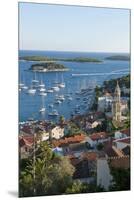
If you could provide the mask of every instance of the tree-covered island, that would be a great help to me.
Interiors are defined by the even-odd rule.
[[[130,60],[130,56],[128,55],[113,55],[115,56],[111,56],[104,58],[107,60],[112,60],[115,61],[113,60],[118,61],[129,61]]]
[[[19,58],[20,60],[31,61],[35,61],[46,62],[57,61],[72,62],[91,62],[100,63],[103,61],[96,58],[83,57],[69,58],[57,58],[42,56],[24,56]]]
[[[30,66],[29,70],[41,72],[45,72],[56,71],[68,71],[69,69],[64,66],[64,65],[53,62],[47,62],[43,63],[38,63],[31,65],[31,68]]]

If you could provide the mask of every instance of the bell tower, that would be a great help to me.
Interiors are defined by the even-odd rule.
[[[120,88],[117,80],[117,84],[115,89],[113,103],[112,107],[112,111],[113,121],[119,123],[121,122],[121,104],[120,97],[121,93]]]

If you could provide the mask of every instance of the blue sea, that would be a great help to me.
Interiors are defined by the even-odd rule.
[[[48,93],[44,100],[44,105],[46,109],[45,113],[41,114],[39,111],[41,107],[42,103],[42,98],[36,91],[35,95],[31,95],[27,94],[27,92],[22,90],[19,94],[19,122],[26,121],[30,118],[34,118],[36,120],[45,119],[54,121],[58,120],[58,117],[50,117],[49,114],[53,110],[49,106],[49,104],[53,104],[53,109],[56,109],[60,115],[64,115],[65,119],[69,119],[74,112],[75,108],[81,105],[80,112],[82,114],[87,112],[89,106],[85,101],[84,103],[84,98],[88,98],[89,105],[91,97],[92,99],[92,94],[86,97],[82,96],[78,99],[76,93],[83,89],[92,88],[96,85],[102,85],[104,81],[114,78],[120,77],[129,73],[130,71],[130,63],[127,61],[115,61],[105,60],[105,57],[109,56],[116,55],[116,53],[99,53],[77,52],[68,52],[46,51],[19,51],[19,56],[45,56],[59,58],[69,58],[84,57],[88,57],[97,58],[103,60],[103,62],[98,64],[99,63],[91,63],[69,62],[58,62],[70,69],[66,72],[58,72],[36,73],[36,77],[39,81],[43,81],[46,89],[53,86],[55,81],[59,82],[64,81],[66,86],[58,91],[60,92]],[[26,86],[30,87],[33,79],[34,79],[35,73],[28,70],[32,64],[37,62],[19,60],[19,81],[24,83]],[[67,96],[65,95],[70,94],[72,101],[68,101],[67,97],[61,104],[54,104],[56,95],[62,95]],[[118,56],[121,53],[117,53]]]

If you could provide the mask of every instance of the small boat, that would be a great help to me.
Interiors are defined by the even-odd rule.
[[[47,96],[47,93],[43,92],[41,92],[40,91],[39,96]]]
[[[50,113],[47,114],[50,116],[58,116],[59,114],[57,110],[54,110]]]
[[[60,95],[56,97],[57,100],[64,101],[65,99],[64,95]]]
[[[61,88],[65,88],[65,83],[60,83],[58,86]]]
[[[21,89],[26,90],[28,89],[28,86],[25,85],[21,87]]]
[[[28,94],[35,94],[36,93],[36,89],[35,89],[31,86],[27,91]]]
[[[22,88],[24,85],[24,83],[19,83],[19,88]]]
[[[41,92],[45,92],[47,90],[43,87],[38,90]]]
[[[53,93],[54,92],[53,89],[49,89],[45,92],[49,93]]]
[[[38,111],[41,113],[45,112],[45,108],[42,108]]]
[[[55,91],[59,91],[60,90],[58,86],[53,86],[51,89]]]
[[[21,92],[21,88],[19,88],[19,92]]]

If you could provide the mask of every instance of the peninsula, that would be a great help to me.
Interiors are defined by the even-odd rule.
[[[47,62],[56,61],[72,62],[92,62],[99,63],[103,61],[100,60],[95,58],[85,57],[68,58],[57,58],[42,56],[24,56],[19,58],[20,60],[31,61]]]
[[[64,65],[53,62],[46,62],[42,63],[38,63],[31,65],[31,68],[30,66],[29,70],[41,72],[45,72],[58,71],[68,71],[69,69],[64,66]]]

